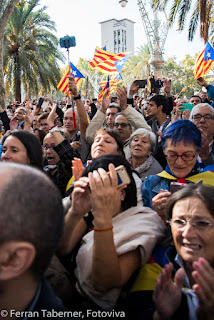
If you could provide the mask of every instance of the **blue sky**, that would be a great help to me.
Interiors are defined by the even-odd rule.
[[[53,21],[55,21],[57,30],[57,35],[59,38],[67,35],[76,37],[76,47],[70,49],[70,61],[76,64],[79,58],[92,59],[94,54],[95,46],[101,46],[101,27],[99,22],[114,18],[119,19],[127,18],[135,22],[135,51],[142,45],[146,45],[147,41],[140,15],[139,8],[137,4],[137,0],[129,0],[127,6],[124,8],[121,7],[118,0],[44,0],[40,0],[40,4],[48,7],[46,11],[50,16]],[[199,37],[199,32],[197,29],[197,35],[193,42],[188,42],[187,37],[187,29],[183,32],[176,31],[176,26],[169,30],[168,36],[166,41],[164,59],[174,56],[177,57],[178,61],[184,58],[186,54],[192,54],[197,53],[203,49],[204,43]],[[150,11],[148,16],[152,18],[152,14]],[[66,49],[62,51],[66,54]]]

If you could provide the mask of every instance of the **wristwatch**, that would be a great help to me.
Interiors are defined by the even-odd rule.
[[[78,96],[74,97],[73,96],[73,100],[77,100],[81,99],[81,95],[79,93]]]

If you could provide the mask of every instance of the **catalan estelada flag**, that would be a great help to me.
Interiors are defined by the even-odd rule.
[[[103,96],[105,91],[106,91],[107,87],[108,89],[110,84],[109,75],[107,81],[100,94],[98,98],[98,101],[102,101]],[[107,96],[107,98],[110,94],[110,91]]]
[[[118,73],[118,71],[114,63],[115,62],[122,59],[127,55],[131,53],[129,52],[124,52],[116,54],[109,52],[99,48],[100,47],[96,47],[94,56],[93,60],[89,63],[89,67],[93,69],[96,69],[101,72],[109,74],[114,74]]]
[[[195,78],[204,77],[204,75],[208,73],[212,67],[212,65],[214,61],[214,50],[210,43],[208,41],[206,45],[199,55],[196,60],[195,67]]]
[[[85,78],[79,70],[70,62],[70,65],[67,66],[66,71],[59,83],[57,87],[60,91],[62,91],[66,96],[66,91],[68,88],[68,79],[67,77],[72,74],[72,75],[75,79],[77,85],[81,79]]]
[[[111,78],[109,82],[109,89],[110,87],[109,94],[110,94],[114,92],[116,92],[117,86],[117,84],[122,80],[120,79],[114,75],[112,76],[111,77]],[[106,86],[107,82],[108,81],[101,81],[103,82],[98,82],[98,85],[102,88],[104,88]]]

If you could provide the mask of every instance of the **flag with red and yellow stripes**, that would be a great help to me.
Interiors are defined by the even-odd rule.
[[[96,47],[94,57],[90,63],[89,62],[89,67],[93,69],[96,69],[101,72],[109,74],[114,74],[118,73],[118,71],[114,63],[115,62],[122,59],[127,55],[131,53],[129,52],[124,52],[116,54],[112,53],[109,52],[99,48],[100,47]]]
[[[57,88],[61,91],[67,96],[66,91],[68,88],[68,76],[71,75],[73,76],[76,82],[76,84],[80,84],[80,79],[81,81],[84,77],[85,78],[79,70],[70,62],[70,65],[67,66],[66,71],[62,78],[57,86]]]
[[[117,76],[113,75],[110,80],[109,83],[110,92],[109,90],[110,94],[111,93],[115,91],[116,91],[117,85],[117,84],[122,80],[115,77]],[[99,82],[98,85],[102,88],[104,88],[107,82],[108,81],[101,81],[103,82]]]
[[[206,45],[199,55],[196,60],[194,74],[195,72],[195,78],[204,77],[204,75],[208,73],[211,69],[214,61],[214,50],[210,43],[208,41]]]
[[[108,87],[109,89],[110,80],[109,79],[109,75],[105,85],[102,90],[98,98],[98,101],[102,101],[103,96],[105,92],[107,89]],[[107,96],[108,98],[110,94],[110,91]]]

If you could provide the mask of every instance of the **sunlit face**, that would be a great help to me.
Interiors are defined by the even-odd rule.
[[[118,134],[124,143],[129,138],[132,132],[132,129],[127,120],[123,115],[118,115],[115,120],[114,127],[114,129]]]
[[[16,137],[12,136],[8,136],[4,142],[2,149],[2,151],[1,160],[7,162],[11,162],[25,164],[30,164],[30,159],[27,154],[27,151],[23,143]]]
[[[15,115],[18,121],[20,122],[24,120],[24,117],[25,113],[23,109],[19,108],[17,108],[15,112]]]
[[[192,119],[192,122],[196,125],[198,129],[206,134],[209,142],[212,141],[214,134],[214,119],[205,119],[202,117],[200,120]],[[213,108],[205,105],[206,106],[194,107],[192,115],[201,114],[202,116],[207,115],[205,114],[210,114],[214,116],[214,113]]]
[[[109,107],[108,109],[107,107],[106,114],[106,123],[108,127],[113,128],[114,123],[116,116],[118,112],[118,109],[114,107]]]
[[[53,148],[56,144],[54,138],[52,137],[48,137],[50,138],[44,138],[43,145],[44,153],[48,163],[48,165],[54,165],[58,163],[60,159],[59,158],[58,154],[53,149]]]
[[[193,226],[191,224],[187,224],[181,231],[177,229],[171,224],[172,233],[176,249],[179,254],[185,262],[191,264],[195,261],[200,257],[207,259],[213,266],[214,260],[214,252],[213,248],[214,240],[214,227],[209,227],[206,231],[202,231],[197,229]],[[173,209],[172,214],[172,220],[177,219],[183,219],[192,223],[197,220],[201,220],[209,222],[214,225],[214,218],[209,212],[205,205],[201,199],[191,197],[191,198],[184,199],[176,202]]]
[[[49,129],[50,129],[48,124],[47,119],[42,119],[39,121],[40,129],[44,130],[47,135],[49,133]]]
[[[175,145],[171,143],[172,139],[167,139],[165,148],[164,149],[164,153],[167,159],[167,162],[170,169],[173,174],[178,178],[184,178],[190,173],[194,166],[195,166],[198,153],[194,144],[184,144],[183,141],[175,143],[177,144]],[[182,155],[192,156],[192,160],[184,161],[181,156],[184,156]],[[169,157],[173,155],[178,155],[177,159],[172,161]]]
[[[34,116],[33,123],[32,121],[32,126],[33,130],[39,127],[39,124],[37,118],[38,120],[38,116]]]
[[[79,121],[76,114],[75,115],[76,124],[76,128],[74,128],[74,116],[73,112],[71,108],[70,108],[65,112],[64,116],[63,123],[64,128],[70,133],[72,133],[78,129]]]
[[[147,105],[147,116],[151,118],[155,116],[158,112],[159,108],[158,110],[157,104],[153,101],[149,101],[149,103]]]
[[[151,153],[151,149],[150,136],[148,135],[143,134],[139,134],[134,136],[131,142],[131,151],[132,157],[138,158],[142,158],[145,162],[145,160]]]
[[[201,101],[200,97],[195,97],[197,96],[193,97],[190,99],[190,103],[194,105],[195,106],[200,103],[201,103]]]
[[[101,156],[103,155],[112,154],[119,154],[118,149],[117,143],[115,139],[107,133],[105,132],[98,134],[95,138],[93,143],[91,147],[91,153],[92,159],[96,159]]]
[[[208,94],[204,92],[201,94],[201,96],[203,103],[207,98],[208,100]]]

